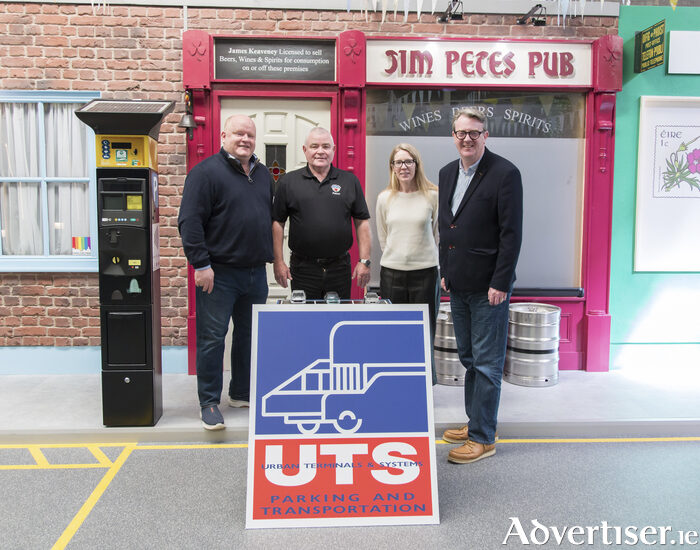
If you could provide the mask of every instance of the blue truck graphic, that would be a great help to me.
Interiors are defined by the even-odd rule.
[[[295,425],[301,434],[315,434],[323,424],[340,433],[355,433],[363,424],[363,408],[376,410],[377,404],[385,409],[384,420],[388,422],[395,417],[410,415],[406,404],[420,405],[425,400],[427,364],[424,345],[424,325],[422,321],[345,321],[334,324],[329,335],[329,358],[318,358],[262,396],[261,413],[263,417],[279,417],[287,424]],[[373,428],[383,431],[381,419]]]

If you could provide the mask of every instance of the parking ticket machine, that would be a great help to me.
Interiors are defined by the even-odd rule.
[[[99,293],[101,322],[103,422],[105,426],[154,426],[162,414],[159,236],[157,154],[157,138],[162,118],[174,108],[173,101],[130,101],[94,100],[76,111],[76,116],[94,130],[96,135],[99,280]]]

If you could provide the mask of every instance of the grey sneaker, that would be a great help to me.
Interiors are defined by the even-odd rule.
[[[249,406],[249,402],[248,400],[244,400],[234,399],[235,398],[229,396],[229,405],[230,407],[241,408],[248,408]]]
[[[216,405],[201,408],[200,416],[204,428],[208,430],[219,430],[225,428],[223,416]]]

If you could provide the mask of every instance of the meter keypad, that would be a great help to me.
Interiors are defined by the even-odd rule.
[[[104,139],[101,141],[102,149],[102,158],[106,160],[110,159],[110,144],[109,140]]]

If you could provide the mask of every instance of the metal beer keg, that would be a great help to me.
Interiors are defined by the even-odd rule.
[[[465,369],[459,360],[451,313],[451,309],[449,303],[442,303],[439,308],[436,326],[436,333],[434,345],[434,356],[436,376],[439,384],[446,385],[459,386],[464,385],[465,375]]]
[[[517,385],[539,387],[556,385],[558,381],[559,341],[560,307],[539,303],[515,303],[510,305],[507,347],[504,371],[504,380]]]

